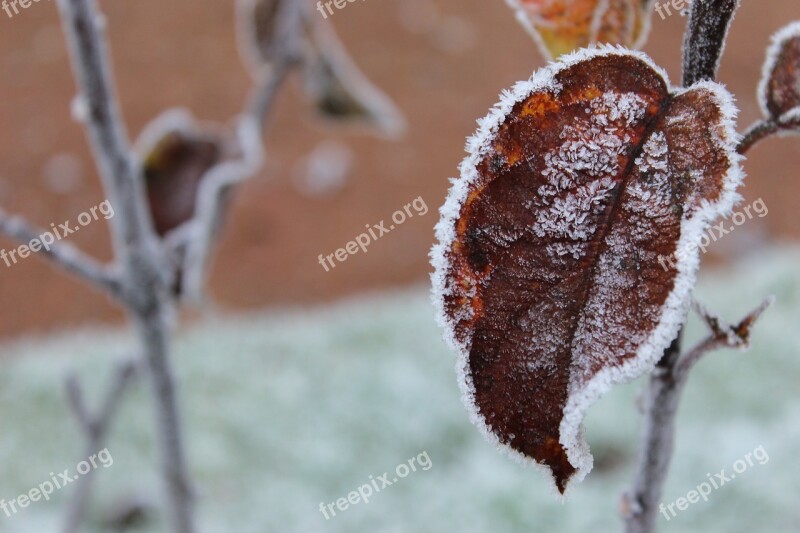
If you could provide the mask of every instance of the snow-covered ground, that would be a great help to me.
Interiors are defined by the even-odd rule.
[[[440,338],[424,286],[308,311],[285,311],[211,319],[182,331],[176,346],[191,464],[198,487],[202,531],[231,533],[298,532],[574,532],[619,530],[618,496],[629,481],[640,419],[633,401],[642,381],[615,390],[588,413],[587,438],[595,458],[595,469],[563,504],[554,497],[542,472],[520,467],[483,440],[461,405],[451,355]],[[669,504],[723,469],[732,474],[734,463],[761,445],[770,461],[755,465],[670,520],[660,519],[661,532],[800,532],[800,458],[800,250],[763,252],[728,273],[706,270],[698,297],[733,321],[771,293],[779,299],[757,327],[751,353],[719,352],[701,363],[689,384],[679,418],[679,437],[674,465],[664,499]],[[89,330],[0,346],[0,499],[11,500],[81,460],[82,444],[63,400],[63,375],[74,368],[87,383],[91,399],[98,397],[115,355],[123,355],[129,340],[126,334],[109,330]],[[114,465],[100,469],[91,518],[96,532],[107,510],[133,498],[156,504],[159,499],[150,402],[143,382],[130,391],[108,446]],[[66,500],[72,495],[73,484],[9,517],[0,512],[0,532],[56,532]],[[424,467],[426,451],[432,466],[411,473],[326,521],[319,503],[331,503],[388,472],[392,482],[397,466],[413,457]],[[164,531],[163,518],[156,508],[139,531]],[[696,339],[702,331],[694,318],[689,339]]]

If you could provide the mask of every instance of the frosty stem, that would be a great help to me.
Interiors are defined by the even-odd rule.
[[[167,237],[167,241],[176,241],[174,247],[184,249],[185,258],[182,262],[185,300],[197,304],[202,302],[209,262],[217,230],[220,225],[229,192],[232,188],[257,172],[264,162],[262,140],[270,112],[274,106],[278,94],[289,74],[301,63],[302,57],[300,37],[302,0],[288,0],[281,3],[277,21],[276,39],[279,44],[274,54],[274,63],[262,71],[236,124],[236,148],[239,158],[218,164],[203,177],[197,196],[195,214],[190,221],[175,230],[175,234]]]
[[[742,138],[737,148],[738,153],[743,155],[761,141],[771,136],[775,135],[788,131],[797,131],[800,126],[800,116],[794,113],[788,113],[777,119],[773,118],[763,119],[758,121],[753,124],[742,134]]]
[[[682,329],[667,349],[650,377],[643,404],[645,418],[641,445],[633,485],[623,497],[623,515],[626,533],[652,533],[655,529],[658,510],[673,454],[675,439],[675,421],[682,394],[690,372],[696,362],[706,354],[722,347],[746,346],[749,338],[749,327],[766,307],[766,303],[746,317],[737,327],[723,327],[721,322],[702,309],[698,309],[712,330],[710,335],[687,353],[682,353]],[[739,4],[739,0],[696,0],[692,3],[684,37],[683,56],[683,86],[688,87],[698,82],[715,80],[731,23]]]
[[[692,369],[705,355],[722,348],[748,348],[751,328],[764,311],[774,302],[770,297],[735,325],[729,325],[696,303],[695,308],[710,329],[710,334],[684,354],[680,352],[680,335],[672,344],[650,377],[644,403],[645,417],[642,447],[639,456],[633,486],[623,497],[623,515],[626,533],[650,533],[654,531],[662,496],[664,483],[667,476],[674,447],[675,435],[675,420],[682,394]]]
[[[76,247],[64,241],[59,241],[39,250],[41,256],[51,261],[68,273],[85,282],[117,301],[122,301],[122,288],[120,280],[116,272],[109,266],[102,264]],[[37,239],[40,243],[41,236],[48,231],[38,228],[21,216],[8,214],[0,208],[0,232],[21,245],[26,245]]]
[[[742,135],[742,139],[737,147],[737,153],[744,154],[759,142],[764,139],[776,133],[781,129],[779,125],[776,121],[770,119],[766,119],[757,122],[749,127],[746,132]]]
[[[189,476],[185,458],[181,420],[177,400],[177,394],[169,357],[169,316],[172,306],[168,291],[170,272],[162,257],[149,214],[140,170],[133,157],[119,108],[108,59],[109,55],[103,31],[105,23],[95,0],[59,0],[58,4],[79,91],[79,104],[86,112],[80,114],[86,129],[107,197],[116,210],[116,216],[109,221],[128,317],[137,327],[142,353],[147,364],[154,391],[158,436],[172,529],[177,533],[195,532]]]
[[[90,457],[100,451],[104,446],[111,424],[119,406],[123,395],[135,376],[137,368],[135,360],[126,360],[121,362],[115,372],[114,380],[108,389],[101,405],[94,413],[86,405],[82,387],[76,376],[70,376],[66,381],[67,398],[77,421],[84,433],[85,441],[85,457]],[[65,518],[64,533],[77,533],[80,529],[87,508],[95,471],[91,470],[78,478]]]
[[[688,87],[698,82],[706,80],[714,80],[724,48],[729,28],[735,13],[739,6],[739,0],[694,0],[691,5],[683,46],[683,86]]]
[[[302,60],[303,44],[300,38],[304,23],[305,11],[302,0],[288,0],[279,3],[279,11],[276,17],[275,43],[277,48],[274,53],[274,62],[261,73],[259,82],[253,90],[245,110],[245,115],[249,115],[258,124],[259,132],[263,134],[265,124],[278,92],[286,77]]]

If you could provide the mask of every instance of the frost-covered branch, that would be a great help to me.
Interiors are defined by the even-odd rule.
[[[120,363],[116,369],[113,381],[109,387],[99,408],[96,412],[92,413],[86,405],[82,387],[76,376],[69,376],[66,381],[67,399],[75,417],[85,436],[85,458],[95,454],[103,448],[103,444],[107,437],[113,418],[119,407],[123,395],[136,376],[137,364],[135,360],[125,360]],[[69,505],[64,527],[64,533],[77,533],[83,521],[87,507],[94,477],[94,471],[90,471],[78,479]]]
[[[56,242],[46,246],[41,246],[38,253],[45,257],[67,272],[86,282],[93,287],[103,291],[117,301],[121,301],[122,293],[120,281],[113,268],[104,265],[71,244],[64,242]],[[23,245],[28,245],[36,240],[41,245],[41,236],[46,232],[37,228],[20,216],[13,216],[0,209],[0,233]]]
[[[780,125],[775,121],[771,119],[760,120],[753,124],[742,134],[742,138],[737,148],[738,153],[743,154],[747,153],[751,148],[764,139],[780,131]]]
[[[60,11],[79,91],[77,113],[84,123],[108,198],[115,207],[117,214],[110,222],[116,259],[121,265],[128,315],[136,326],[143,356],[148,366],[155,399],[154,405],[162,468],[172,529],[177,533],[194,533],[193,501],[183,442],[182,426],[175,381],[169,357],[169,320],[172,304],[168,289],[172,276],[157,244],[149,208],[145,198],[142,176],[132,154],[114,89],[109,61],[108,47],[103,31],[105,20],[99,11],[96,0],[58,0]]]
[[[273,60],[260,74],[258,82],[251,92],[244,114],[251,117],[259,127],[259,133],[263,134],[266,122],[280,88],[288,75],[302,60],[302,29],[304,22],[305,11],[302,0],[281,0],[279,4],[272,41],[273,45]]]
[[[786,115],[777,119],[771,118],[767,118],[757,121],[748,128],[742,135],[741,141],[737,147],[738,153],[745,154],[757,144],[766,138],[786,132],[800,129],[800,113],[787,113]]]
[[[714,80],[725,45],[729,28],[736,11],[739,6],[740,0],[694,0],[691,5],[683,46],[683,84],[685,88],[704,80]]]
[[[675,348],[680,345],[678,338],[651,375],[644,402],[645,418],[641,448],[632,488],[623,496],[623,516],[627,533],[650,533],[654,531],[664,487],[673,453],[675,438],[675,421],[682,394],[692,369],[698,361],[708,354],[720,348],[745,348],[749,346],[750,334],[753,324],[774,301],[771,297],[750,313],[736,325],[729,325],[700,306],[695,307],[712,332],[694,347],[680,356]]]
[[[198,191],[194,217],[185,226],[176,230],[184,233],[183,284],[187,299],[198,303],[202,298],[203,288],[205,284],[209,261],[218,228],[222,221],[225,205],[231,188],[254,174],[263,164],[263,151],[259,124],[254,117],[246,115],[239,120],[236,143],[241,154],[239,159],[221,163],[212,168],[203,178]]]
[[[117,216],[109,220],[112,231],[117,259],[127,263],[126,267],[134,268],[136,248],[132,245],[139,243],[146,236],[149,225],[143,188],[121,115],[109,63],[109,54],[104,36],[105,20],[97,8],[96,0],[57,0],[78,86],[77,117],[84,123],[107,196],[117,211]]]
[[[665,352],[652,374],[642,402],[645,417],[641,446],[632,487],[623,496],[622,513],[627,533],[652,533],[655,529],[659,506],[674,450],[676,417],[682,393],[692,368],[705,355],[722,347],[743,347],[748,345],[750,324],[764,311],[769,301],[747,316],[736,328],[727,326],[698,305],[697,310],[711,330],[711,334],[686,353],[682,351],[682,329]],[[683,86],[688,87],[698,82],[715,80],[731,23],[739,4],[739,0],[695,0],[691,6],[683,46]]]
[[[270,72],[264,76],[257,85],[253,88],[247,105],[246,114],[250,116],[259,126],[259,132],[263,133],[265,123],[272,108],[280,88],[295,63],[287,57],[283,60],[278,62]]]
[[[302,32],[305,13],[301,0],[283,0],[278,3],[275,25],[271,39],[271,61],[258,71],[258,77],[236,127],[235,147],[237,159],[224,161],[210,169],[201,181],[197,195],[194,215],[190,221],[178,228],[166,239],[168,247],[175,251],[181,266],[183,279],[182,287],[187,300],[196,303],[201,302],[208,271],[208,266],[217,232],[224,216],[226,202],[232,188],[256,173],[263,163],[262,139],[270,113],[280,90],[289,75],[302,61]]]
[[[700,304],[695,303],[695,310],[703,319],[712,333],[682,356],[674,367],[674,374],[677,381],[686,381],[691,370],[704,356],[720,348],[745,348],[749,347],[751,327],[758,319],[774,302],[774,297],[769,297],[760,306],[752,311],[736,325],[730,325],[721,318],[713,314]]]

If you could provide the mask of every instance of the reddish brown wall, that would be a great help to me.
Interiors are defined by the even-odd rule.
[[[528,75],[542,63],[537,51],[500,0],[439,0],[437,17],[414,7],[429,4],[420,0],[370,0],[349,5],[331,18],[362,68],[401,105],[411,125],[407,139],[397,144],[320,127],[304,105],[295,81],[281,97],[268,142],[270,161],[265,173],[245,186],[236,199],[235,212],[216,265],[212,287],[218,303],[230,308],[252,308],[277,304],[326,300],[351,293],[424,280],[436,211],[463,154],[464,139],[493,103],[499,90]],[[80,128],[69,119],[69,104],[74,91],[53,2],[42,1],[10,20],[0,11],[0,207],[24,212],[43,226],[64,221],[103,200]],[[223,121],[238,110],[250,83],[236,53],[231,2],[215,0],[171,0],[165,2],[117,0],[101,2],[106,10],[125,112],[133,136],[152,117],[169,106],[186,105],[202,118]],[[0,335],[15,335],[27,330],[66,326],[115,316],[105,300],[59,274],[34,257],[8,269],[0,262]],[[747,234],[800,235],[795,203],[800,196],[800,139],[775,140],[755,151],[747,165],[750,174],[744,194],[751,201],[763,195],[771,214],[749,226]],[[744,1],[720,76],[739,97],[744,125],[757,116],[754,92],[768,35],[791,19],[800,19],[800,7],[795,0]],[[299,194],[290,181],[297,161],[325,137],[335,137],[353,146],[356,157],[353,173],[341,193],[329,199],[310,199]],[[431,211],[411,221],[327,274],[317,262],[317,254],[331,252],[421,194]],[[663,22],[657,16],[647,50],[678,80],[682,18],[677,15]],[[61,153],[74,154],[83,163],[82,179],[71,194],[54,193],[43,176],[51,156]],[[110,255],[103,223],[93,223],[71,240],[104,259]]]

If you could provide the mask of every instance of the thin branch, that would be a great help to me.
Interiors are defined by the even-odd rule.
[[[259,125],[259,133],[263,134],[268,117],[278,93],[286,78],[292,69],[293,63],[288,60],[278,61],[268,73],[264,75],[260,83],[253,88],[249,97],[245,114],[251,116]]]
[[[65,382],[65,386],[68,404],[80,427],[83,432],[88,435],[92,435],[96,433],[93,426],[93,418],[86,406],[82,387],[76,376],[69,375]]]
[[[170,506],[172,529],[176,533],[193,533],[196,529],[194,523],[194,493],[190,479],[184,443],[183,425],[178,403],[178,392],[169,354],[169,332],[166,326],[168,320],[163,314],[166,310],[161,307],[148,313],[135,316],[136,327],[142,343],[156,401],[154,405],[157,424],[162,474],[164,477]]]
[[[632,488],[623,495],[622,512],[627,533],[652,533],[655,529],[657,512],[673,453],[675,437],[675,420],[682,392],[688,377],[688,370],[692,363],[682,363],[681,349],[683,332],[682,328],[652,373],[643,403],[645,414],[642,443]],[[739,0],[694,0],[691,5],[683,46],[683,85],[687,87],[704,80],[715,80],[731,23],[739,4]],[[710,338],[700,343],[696,349],[689,353],[694,360],[698,351],[703,353],[718,347],[718,332],[713,332]],[[689,365],[684,373],[676,375],[675,369],[685,364]]]
[[[241,157],[236,160],[223,162],[213,168],[203,177],[198,191],[194,217],[167,237],[171,248],[180,257],[180,250],[183,250],[182,264],[184,293],[187,300],[194,303],[202,301],[204,287],[206,283],[209,263],[216,235],[222,220],[228,193],[234,186],[255,174],[262,165],[264,157],[262,139],[270,113],[280,90],[289,75],[302,61],[302,49],[300,36],[304,21],[304,8],[300,0],[286,0],[280,3],[276,26],[274,61],[262,75],[260,81],[253,89],[242,115],[237,123],[236,142]]]
[[[664,353],[664,354],[657,364],[658,367],[663,368],[668,368],[674,365],[676,360],[680,357],[682,346],[683,336],[684,332],[682,327],[678,334]]]
[[[682,394],[693,366],[707,354],[724,347],[741,348],[749,346],[751,327],[773,301],[771,297],[750,313],[736,326],[729,326],[699,306],[695,306],[711,330],[710,334],[689,351],[679,357],[665,357],[650,377],[645,402],[645,422],[643,430],[642,444],[632,488],[623,496],[623,516],[627,533],[650,533],[654,531],[664,487],[673,453],[675,438],[675,421]]]
[[[85,436],[85,458],[98,453],[104,446],[113,418],[117,411],[123,396],[136,375],[137,371],[137,363],[133,360],[126,360],[119,364],[115,371],[114,380],[109,387],[99,408],[95,413],[91,413],[86,405],[82,388],[76,376],[69,376],[66,381],[66,386],[68,402]],[[85,517],[94,477],[93,470],[79,477],[67,511],[63,533],[78,533]]]
[[[694,0],[691,4],[683,46],[683,86],[688,87],[700,81],[715,79],[731,22],[739,5],[739,0]]]
[[[675,418],[685,380],[675,381],[674,370],[681,360],[683,332],[681,327],[677,336],[666,350],[651,376],[648,388],[641,403],[645,413],[645,422],[639,458],[632,489],[623,496],[623,515],[627,533],[650,533],[655,530],[656,507],[659,502],[673,453],[675,434]],[[739,5],[739,0],[694,0],[691,5],[683,42],[683,86],[687,87],[703,80],[715,80],[730,25]]]
[[[126,289],[128,314],[135,324],[154,390],[157,433],[171,524],[176,533],[194,533],[193,500],[183,442],[182,427],[176,387],[169,358],[169,332],[168,317],[173,303],[168,293],[169,276],[158,244],[145,194],[141,172],[132,155],[113,87],[106,40],[101,30],[105,23],[95,0],[57,0],[80,93],[81,107],[85,108],[85,124],[108,198],[117,210],[117,215],[110,220],[116,258],[123,270],[122,274]]]
[[[748,128],[742,136],[741,140],[737,147],[737,153],[744,154],[761,141],[771,136],[791,131],[800,129],[800,107],[783,115],[777,119],[771,118],[757,121]]]
[[[85,111],[83,118],[92,149],[108,198],[117,210],[117,216],[109,220],[117,258],[129,269],[135,269],[137,261],[134,255],[142,251],[135,245],[149,238],[155,240],[139,170],[133,157],[117,99],[109,62],[109,52],[104,33],[105,20],[99,11],[96,0],[57,0],[77,82],[80,102]]]
[[[752,311],[736,325],[729,325],[719,317],[712,314],[704,307],[696,303],[695,308],[711,330],[711,334],[682,356],[674,368],[674,380],[679,381],[686,381],[692,368],[706,355],[720,348],[735,348],[744,349],[749,347],[751,330],[752,326],[775,301],[774,297],[769,297],[758,307]]]
[[[263,134],[268,117],[280,88],[288,75],[302,61],[302,43],[300,37],[304,14],[304,7],[301,0],[285,0],[279,3],[279,12],[276,18],[276,26],[274,40],[276,44],[275,57],[273,64],[268,67],[262,75],[259,83],[253,90],[247,103],[244,114],[251,117],[259,126],[259,134]]]
[[[187,228],[175,230],[184,233],[185,243],[183,262],[183,285],[187,300],[197,303],[202,300],[203,289],[205,285],[209,261],[217,232],[221,224],[228,195],[232,187],[256,173],[263,163],[263,149],[258,123],[251,117],[246,115],[239,120],[236,142],[241,153],[240,159],[221,163],[212,168],[202,180],[198,191],[194,217],[187,224]]]
[[[30,242],[38,242],[40,249],[37,253],[50,260],[56,265],[72,275],[86,282],[91,286],[104,292],[119,302],[123,301],[121,282],[113,267],[104,265],[71,244],[60,241],[44,246],[41,239],[48,232],[35,227],[21,216],[13,216],[0,209],[0,232],[20,244],[30,246]],[[4,249],[1,256],[7,267],[11,265]]]
[[[778,122],[770,119],[766,119],[757,121],[746,130],[741,139],[737,147],[737,152],[743,155],[749,151],[755,145],[766,138],[780,131],[781,127]]]

